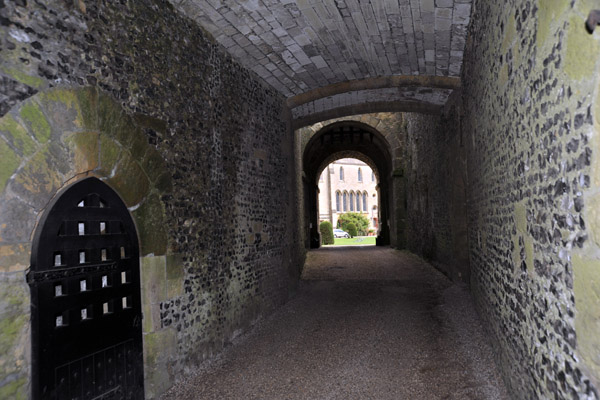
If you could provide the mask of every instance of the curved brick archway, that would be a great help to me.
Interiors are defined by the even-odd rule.
[[[139,238],[141,259],[143,323],[145,360],[152,358],[159,362],[147,367],[146,380],[150,382],[169,352],[151,345],[153,336],[159,332],[158,301],[165,297],[153,283],[161,278],[161,270],[166,283],[166,258],[171,259],[171,268],[182,268],[176,257],[168,256],[169,250],[165,219],[165,206],[160,198],[171,191],[171,177],[166,171],[163,158],[148,142],[142,130],[143,125],[127,115],[111,97],[92,88],[54,89],[41,92],[12,108],[0,121],[0,264],[5,272],[18,272],[12,276],[21,278],[9,283],[9,300],[20,315],[13,320],[12,330],[15,334],[7,337],[14,351],[5,356],[20,367],[16,372],[26,370],[21,366],[30,364],[29,290],[22,274],[28,267],[33,233],[43,212],[61,189],[86,177],[97,177],[113,189],[127,206],[135,222]],[[29,386],[30,376],[18,376],[19,385]],[[154,390],[151,383],[147,389],[151,394]],[[172,288],[179,286],[174,282]]]

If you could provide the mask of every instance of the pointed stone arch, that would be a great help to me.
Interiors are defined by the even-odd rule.
[[[31,377],[22,375],[31,362],[28,348],[30,341],[29,313],[30,295],[24,278],[31,252],[33,233],[44,211],[59,192],[72,183],[87,177],[97,177],[119,195],[131,213],[138,232],[141,261],[144,347],[144,360],[155,359],[154,365],[146,365],[147,393],[154,393],[155,374],[164,374],[162,365],[176,345],[175,333],[161,329],[159,319],[152,316],[159,313],[157,301],[165,298],[151,283],[163,274],[166,282],[169,235],[167,231],[165,206],[161,198],[172,191],[171,177],[161,154],[150,145],[142,129],[152,124],[153,128],[165,130],[166,124],[150,117],[128,115],[112,97],[94,88],[52,89],[41,92],[16,105],[0,119],[0,271],[12,273],[10,281],[0,288],[15,294],[11,299],[15,316],[8,317],[13,322],[15,334],[8,339],[14,351],[6,357],[20,367],[16,370],[18,384],[28,388]],[[164,342],[174,345],[161,348],[152,345],[159,334]],[[182,268],[176,256],[172,256],[174,268]]]

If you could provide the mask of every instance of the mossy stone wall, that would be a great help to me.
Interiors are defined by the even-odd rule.
[[[598,330],[591,327],[598,318],[598,288],[595,282],[600,278],[597,244],[591,240],[591,230],[595,230],[593,195],[599,187],[592,169],[598,150],[594,120],[600,70],[600,34],[587,34],[584,23],[590,10],[598,7],[597,2],[583,0],[519,1],[493,2],[475,0],[464,62],[461,124],[467,153],[469,245],[472,289],[481,315],[496,345],[497,357],[514,398],[598,398],[599,383]]]
[[[296,187],[292,185],[295,170],[294,146],[283,99],[234,61],[193,22],[175,11],[168,1],[159,0],[111,2],[0,2],[1,79],[0,123],[0,289],[20,288],[19,297],[0,290],[0,321],[6,321],[7,331],[24,341],[21,347],[12,344],[0,369],[0,392],[27,398],[30,373],[28,318],[28,289],[23,278],[29,262],[32,232],[46,205],[59,189],[89,174],[100,177],[121,195],[134,217],[140,240],[147,398],[157,398],[184,370],[219,352],[230,339],[285,301],[296,286],[303,251],[299,236],[287,234],[288,227],[298,225],[294,205]],[[8,307],[14,296],[16,307]]]

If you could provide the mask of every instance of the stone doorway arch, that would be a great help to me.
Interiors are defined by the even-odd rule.
[[[38,93],[16,105],[0,119],[0,268],[11,275],[0,284],[0,292],[9,294],[0,299],[0,306],[12,310],[4,316],[13,333],[4,337],[10,349],[4,356],[3,372],[14,377],[15,392],[25,395],[32,390],[31,357],[30,293],[25,277],[29,265],[34,232],[43,214],[57,194],[71,184],[88,177],[94,177],[111,187],[120,197],[131,214],[138,234],[139,246],[143,320],[145,394],[150,397],[163,391],[174,377],[169,376],[165,364],[175,356],[177,341],[173,330],[160,326],[160,302],[167,296],[176,296],[183,292],[182,275],[183,263],[178,255],[169,253],[169,240],[165,205],[162,199],[172,191],[171,176],[159,151],[149,144],[143,129],[166,130],[166,123],[144,115],[130,115],[109,95],[90,87],[51,89]],[[174,276],[170,291],[163,290],[170,276]],[[161,347],[154,344],[160,341],[171,345]],[[152,284],[159,281],[163,286]]]
[[[305,224],[306,233],[308,240],[307,247],[315,248],[320,246],[320,235],[318,225],[318,180],[321,173],[328,164],[340,158],[356,158],[370,166],[377,176],[379,197],[379,215],[380,227],[376,241],[377,245],[397,245],[397,236],[390,233],[396,231],[394,214],[390,212],[394,199],[393,160],[389,143],[383,135],[372,127],[364,123],[355,121],[339,121],[325,126],[321,129],[308,141],[303,153],[303,181],[305,217],[307,220]]]

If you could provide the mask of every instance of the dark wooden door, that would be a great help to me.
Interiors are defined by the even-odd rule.
[[[32,303],[32,393],[34,399],[80,399],[144,399],[138,240],[134,223],[127,208],[118,195],[107,185],[95,178],[87,178],[72,185],[59,194],[49,206],[38,227],[33,242],[31,268],[28,274]]]

